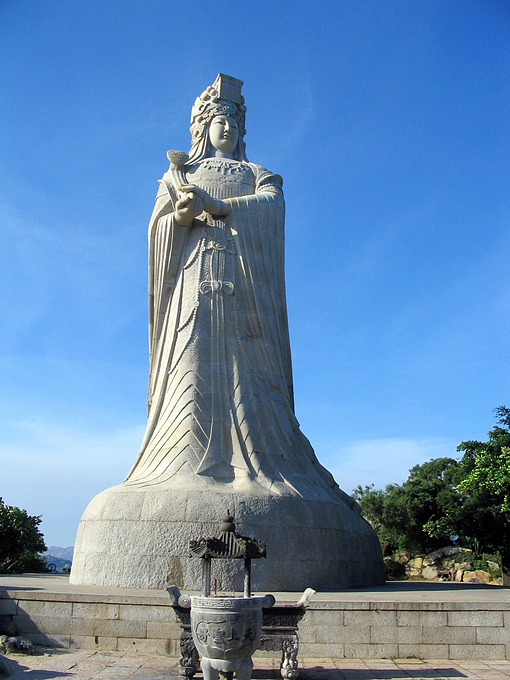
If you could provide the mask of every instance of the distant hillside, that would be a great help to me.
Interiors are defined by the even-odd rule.
[[[42,553],[44,557],[50,556],[58,558],[69,561],[72,561],[74,548],[73,546],[67,548],[63,548],[58,546],[49,546],[46,553]]]

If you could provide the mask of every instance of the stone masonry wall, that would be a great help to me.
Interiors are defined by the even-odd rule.
[[[507,604],[450,602],[440,603],[367,602],[363,603],[344,603],[341,609],[309,608],[300,625],[300,654],[304,657],[384,658],[413,656],[425,659],[476,659],[481,660],[510,659],[510,612]]]

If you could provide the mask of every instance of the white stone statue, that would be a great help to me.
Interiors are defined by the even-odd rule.
[[[303,487],[318,488],[322,498],[326,487],[338,495],[338,488],[330,474],[319,464],[307,439],[302,435],[293,410],[292,378],[284,279],[284,205],[281,177],[247,160],[243,141],[245,113],[240,81],[222,75],[194,103],[191,124],[193,145],[189,156],[169,151],[169,157],[177,156],[162,179],[149,229],[149,307],[150,365],[148,427],[141,451],[125,485],[165,485],[176,476],[183,485],[203,488],[203,484],[231,484],[233,489],[249,489],[252,484],[276,494],[294,493]],[[228,100],[221,95],[226,88]]]
[[[163,586],[166,575],[176,585],[199,588],[199,576],[186,561],[187,541],[215,527],[227,507],[233,507],[241,528],[268,542],[268,557],[281,563],[281,580],[261,577],[260,588],[299,590],[310,583],[318,588],[377,583],[384,579],[380,551],[375,534],[360,516],[352,499],[340,490],[330,473],[319,463],[294,414],[291,364],[284,281],[284,203],[281,177],[246,159],[244,139],[245,110],[241,81],[222,74],[194,102],[191,119],[192,144],[190,153],[168,151],[170,167],[161,180],[149,229],[149,329],[150,363],[147,430],[138,456],[124,483],[97,496],[86,511],[79,529],[71,580],[76,583]],[[292,550],[309,552],[300,558],[309,566],[316,559],[319,573],[300,573]],[[155,572],[134,575],[134,563],[139,567],[151,556],[158,563]],[[290,574],[284,564],[286,559],[295,566]],[[358,563],[347,570],[340,562]]]

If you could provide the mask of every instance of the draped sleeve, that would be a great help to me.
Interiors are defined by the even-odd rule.
[[[229,219],[239,243],[239,264],[242,271],[238,288],[243,308],[249,310],[248,330],[250,337],[259,341],[253,343],[257,364],[267,379],[285,395],[293,410],[293,393],[291,359],[286,302],[284,271],[284,232],[285,210],[281,176],[270,172],[258,165],[251,163],[256,176],[256,189],[253,195],[229,199],[233,209]]]
[[[160,361],[161,349],[161,338],[176,283],[181,256],[190,228],[177,224],[174,217],[174,210],[178,195],[179,178],[175,166],[171,165],[169,169],[158,182],[158,191],[153,212],[149,222],[148,237],[148,319],[149,341],[149,363],[148,411],[151,404],[157,370]]]

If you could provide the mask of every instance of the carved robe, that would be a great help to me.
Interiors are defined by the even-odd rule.
[[[308,441],[300,431],[293,409],[292,377],[284,282],[284,203],[280,177],[250,162],[213,157],[179,169],[173,165],[162,179],[149,229],[149,324],[150,362],[148,424],[140,453],[124,484],[147,486],[177,484],[194,487],[198,481],[232,483],[234,488],[252,483],[274,494],[300,495],[306,486],[308,498],[316,487],[318,497],[324,498],[325,487],[338,498],[348,499],[318,462]],[[225,219],[203,213],[187,228],[176,223],[173,213],[180,185],[195,184],[217,199],[231,199],[232,211]]]

